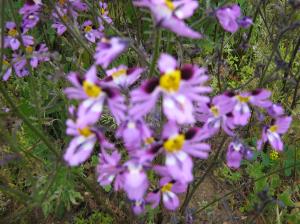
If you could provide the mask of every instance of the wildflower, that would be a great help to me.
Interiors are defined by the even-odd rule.
[[[141,0],[139,1],[137,0],[133,2],[136,6],[149,8],[154,16],[157,25],[165,28],[170,30],[175,33],[181,36],[192,38],[201,38],[202,36],[201,34],[193,30],[187,26],[183,20],[191,17],[198,6],[198,2],[193,0],[180,1],[164,0],[159,1],[155,0]]]
[[[4,55],[2,63],[3,67],[4,75],[3,73],[2,79],[3,81],[7,81],[10,76],[11,76],[12,72],[12,67],[5,55]]]
[[[19,12],[22,16],[22,26],[24,30],[26,30],[34,28],[39,21],[40,20],[39,15],[41,8],[41,2],[36,2],[32,0],[26,0],[25,4],[23,6],[19,11]]]
[[[169,55],[165,54],[162,54],[159,59],[158,64],[159,69],[162,74],[158,80],[158,78],[154,78],[143,83],[141,87],[131,92],[131,101],[134,107],[130,110],[130,114],[134,117],[140,117],[146,114],[154,107],[158,97],[161,93],[163,96],[163,111],[167,118],[180,124],[187,124],[192,123],[195,121],[193,113],[194,113],[194,109],[193,102],[209,102],[209,98],[201,94],[212,91],[209,87],[203,86],[203,83],[209,78],[206,74],[206,69],[193,65],[185,65],[181,68],[179,68],[175,59]]]
[[[108,24],[112,23],[112,19],[110,18],[108,14],[109,12],[108,13],[108,8],[107,3],[105,3],[101,1],[99,1],[99,10],[101,17],[98,17],[98,20],[100,24],[102,23],[102,19],[104,19]]]
[[[38,68],[36,67],[40,64],[39,63],[48,61],[50,60],[48,55],[49,55],[48,49],[46,45],[43,43],[36,45],[35,47],[31,46],[27,46],[26,48],[26,52],[30,57],[30,64],[32,67],[33,68]]]
[[[258,142],[257,148],[260,150],[262,149],[263,143],[269,142],[274,150],[279,151],[283,151],[283,143],[281,139],[281,135],[287,132],[292,120],[292,118],[288,116],[283,116],[276,118],[275,122],[271,126],[263,128],[262,137]]]
[[[241,161],[243,158],[248,160],[252,159],[253,155],[252,151],[239,141],[238,140],[234,140],[234,141],[230,143],[228,148],[226,156],[227,164],[230,168],[234,168],[236,169],[240,167]]]
[[[270,107],[266,108],[269,115],[273,117],[274,118],[281,116],[284,114],[284,110],[281,105],[276,104],[272,104]]]
[[[191,157],[192,156],[199,158],[204,159],[208,158],[210,147],[208,144],[201,142],[206,136],[203,135],[201,130],[197,128],[192,128],[184,133],[180,133],[178,128],[176,124],[172,122],[168,122],[164,127],[163,134],[164,139],[163,146],[166,156],[165,165],[169,172],[171,177],[175,180],[185,183],[191,182],[193,179],[192,171],[193,167],[193,163]]]
[[[104,148],[114,148],[109,142],[107,142],[101,132],[94,127],[93,128],[93,123],[90,123],[84,119],[78,118],[75,123],[72,119],[67,119],[67,131],[66,129],[67,134],[73,136],[72,140],[69,144],[64,155],[64,160],[71,166],[75,166],[79,165],[87,160],[90,156],[97,141],[100,143],[100,147]]]
[[[232,33],[236,32],[240,27],[248,28],[252,23],[252,19],[248,17],[242,17],[240,8],[237,4],[233,4],[233,5],[220,8],[216,11],[216,15],[220,23],[224,30],[225,30]]]
[[[119,66],[106,71],[107,76],[105,79],[106,82],[111,83],[115,83],[113,84],[122,88],[127,88],[132,85],[140,78],[141,74],[144,70],[143,69],[138,67],[134,68],[127,68],[127,66],[123,65],[121,65]]]
[[[246,92],[247,93],[242,93],[235,96],[234,95],[234,100],[236,103],[234,107],[232,112],[234,117],[234,124],[243,126],[247,124],[249,121],[251,114],[251,112],[248,103],[249,102],[253,105],[258,107],[267,108],[272,105],[271,101],[268,98],[270,97],[271,93],[270,91],[262,89],[258,89],[250,93]]]
[[[74,73],[70,73],[68,78],[70,82],[74,85],[74,87],[70,87],[65,90],[65,92],[70,99],[76,99],[83,100],[79,107],[78,112],[79,116],[89,120],[91,122],[95,122],[98,120],[103,109],[103,106],[106,100],[111,112],[118,122],[124,119],[125,115],[125,110],[124,99],[117,88],[108,87],[102,82],[98,79],[97,74],[96,66],[92,66],[85,75],[84,80],[79,78],[78,74]]]
[[[147,176],[144,170],[143,165],[135,161],[131,160],[128,160],[124,165],[126,169],[122,175],[123,177],[123,187],[129,199],[134,201],[138,201],[142,200],[147,189],[149,184]]]
[[[128,42],[120,38],[116,37],[109,38],[111,39],[102,38],[100,42],[99,41],[96,48],[96,52],[94,55],[95,61],[96,59],[96,64],[100,65],[104,68],[107,68],[111,62],[117,58],[120,54],[126,50],[128,46]]]
[[[21,43],[20,42],[18,38],[19,34],[22,39],[24,46],[33,45],[34,43],[34,39],[32,36],[26,35],[23,33],[20,35],[17,30],[16,24],[13,22],[6,22],[6,27],[8,34],[8,36],[5,36],[4,41],[4,46],[5,48],[9,47],[13,50],[15,51],[15,50],[19,49]]]
[[[232,131],[235,127],[232,117],[231,112],[234,106],[235,102],[232,101],[231,97],[225,94],[214,97],[211,102],[207,103],[198,103],[198,106],[196,108],[196,117],[198,121],[204,122],[204,128],[206,133],[210,133],[210,135],[214,135],[217,131],[218,132],[220,127],[229,135],[233,135],[233,131]]]
[[[66,23],[67,23],[69,19],[67,13],[67,9],[65,9],[57,8],[57,12],[53,12],[52,14],[54,21],[51,27],[54,28],[59,36],[63,35],[66,32],[67,28],[61,20],[61,19]],[[57,13],[58,11],[59,15]],[[75,15],[76,17],[76,14]]]
[[[159,188],[149,193],[146,198],[146,202],[151,203],[151,208],[156,208],[159,204],[161,197],[164,205],[167,209],[172,210],[176,210],[177,207],[178,209],[179,203],[179,199],[177,195],[175,194],[180,193],[182,193],[186,191],[187,185],[172,179],[167,176],[163,176],[165,177],[162,177],[159,183]]]
[[[140,119],[136,120],[128,118],[120,124],[118,129],[116,133],[116,136],[123,139],[126,147],[129,150],[137,149],[137,148],[141,147],[142,143],[147,143],[151,137],[151,131],[146,124],[143,119]]]
[[[88,20],[82,24],[82,28],[84,32],[84,37],[85,35],[86,39],[93,43],[94,43],[103,36],[103,33],[100,31],[103,30],[103,27],[99,27],[99,29],[95,29],[93,25],[92,26],[92,21]]]
[[[98,175],[97,180],[100,184],[101,186],[105,186],[110,185],[115,179],[114,186],[114,190],[117,190],[116,191],[120,189],[122,185],[122,181],[120,175],[120,174],[123,170],[123,168],[120,163],[121,159],[121,154],[117,151],[116,150],[111,153],[111,155],[109,154],[104,150],[102,150],[102,151],[99,155],[99,163],[97,166],[96,171]]]

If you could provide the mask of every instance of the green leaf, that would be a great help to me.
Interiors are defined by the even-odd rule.
[[[294,206],[294,202],[291,199],[291,191],[289,187],[288,189],[287,189],[282,193],[280,194],[278,198],[287,206]]]

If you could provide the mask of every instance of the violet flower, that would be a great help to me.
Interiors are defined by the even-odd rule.
[[[26,46],[35,44],[34,43],[34,38],[31,36],[27,35],[26,36],[24,32],[20,35],[17,30],[16,24],[13,22],[6,22],[6,27],[8,35],[4,37],[4,46],[5,48],[9,47],[13,50],[15,51],[15,50],[19,49],[19,48],[21,44],[18,38],[19,34],[22,39],[23,43]]]
[[[128,41],[122,39],[117,37],[113,37],[109,39],[103,38],[102,38],[100,42],[99,41],[96,48],[96,52],[94,55],[95,62],[97,65],[101,65],[102,67],[106,69],[113,60],[114,60],[123,52],[128,49]]]
[[[108,142],[101,133],[97,129],[93,127],[93,123],[90,123],[84,119],[78,117],[75,123],[72,119],[68,119],[66,123],[67,127],[66,134],[73,136],[72,140],[69,144],[64,155],[64,160],[71,166],[77,166],[84,162],[91,156],[94,146],[98,140],[99,144],[100,142],[100,147],[105,148],[113,148],[113,145]]]
[[[264,143],[269,142],[273,149],[280,152],[281,151],[283,151],[283,143],[281,139],[281,135],[287,132],[292,120],[292,118],[288,116],[283,116],[276,118],[275,123],[268,127],[264,127],[263,130],[262,134],[262,138],[258,141],[257,146],[258,150],[261,150],[263,146]]]
[[[12,66],[8,60],[5,55],[4,55],[2,63],[3,67],[4,68],[2,68],[4,72],[2,78],[3,81],[7,81],[11,75],[12,73]]]
[[[23,6],[19,11],[19,12],[22,16],[22,26],[24,30],[26,30],[34,28],[39,21],[40,20],[39,15],[41,8],[41,3],[36,3],[35,1],[31,0],[26,0],[25,4]]]
[[[253,152],[239,141],[237,139],[229,144],[228,149],[226,155],[227,164],[230,168],[234,168],[235,169],[239,168],[241,163],[242,159],[246,159],[248,160],[252,159],[253,155]]]
[[[180,133],[179,129],[175,123],[169,122],[164,126],[163,135],[164,140],[163,144],[163,148],[165,152],[166,156],[165,165],[169,172],[172,179],[179,181],[182,183],[190,183],[193,179],[193,173],[192,175],[193,164],[191,156],[196,157],[202,159],[207,159],[209,154],[210,149],[210,145],[202,142],[207,136],[203,135],[201,130],[197,128],[193,128],[184,133]]]
[[[162,75],[158,78],[154,78],[143,83],[141,87],[131,92],[131,100],[133,107],[130,111],[131,116],[138,118],[147,114],[154,106],[160,94],[163,94],[163,111],[167,118],[172,121],[175,121],[179,124],[189,124],[194,122],[194,109],[193,102],[209,102],[209,98],[202,95],[211,91],[210,87],[202,86],[208,80],[208,76],[206,74],[206,69],[193,65],[185,65],[181,68],[179,68],[176,60],[168,54],[162,54],[159,59],[158,64],[159,69]]]
[[[99,1],[99,11],[102,18],[98,17],[98,21],[101,25],[103,21],[101,20],[104,19],[107,23],[111,24],[109,23],[112,23],[112,19],[110,18],[108,14],[109,12],[108,13],[108,8],[107,3],[105,3],[101,1]]]
[[[134,68],[127,68],[127,66],[123,65],[119,65],[119,66],[106,71],[107,76],[104,81],[111,83],[115,86],[125,89],[131,86],[132,85],[140,78],[141,74],[144,70],[144,69],[138,67]]]
[[[102,112],[104,103],[107,101],[108,106],[112,114],[116,119],[119,124],[120,121],[125,119],[125,113],[126,107],[124,103],[124,99],[117,88],[108,87],[105,83],[100,81],[97,76],[96,66],[92,66],[87,72],[83,81],[76,73],[70,73],[68,78],[70,82],[75,86],[71,87],[65,89],[65,92],[70,99],[78,99],[83,101],[80,105],[78,110],[79,116],[89,120],[91,122],[96,122],[99,118]]]
[[[202,36],[201,34],[193,30],[187,26],[183,20],[191,17],[198,6],[198,2],[194,0],[181,0],[177,1],[167,0],[135,0],[134,5],[141,7],[145,7],[149,8],[154,16],[157,25],[165,28],[170,30],[175,33],[181,36],[192,38],[201,38]]]
[[[146,198],[146,202],[151,203],[151,208],[156,208],[159,204],[161,197],[164,205],[167,209],[172,210],[176,210],[178,207],[180,203],[178,196],[175,194],[185,192],[187,188],[187,185],[177,181],[173,180],[169,177],[167,176],[163,176],[165,177],[162,177],[159,183],[159,188],[149,193],[148,194]]]
[[[104,34],[103,35],[102,31],[104,28],[105,27],[100,27],[97,29],[95,29],[92,23],[92,21],[88,20],[82,24],[82,29],[87,40],[93,43],[97,42],[95,41],[102,38]]]
[[[216,15],[220,23],[224,30],[229,31],[227,32],[235,33],[240,27],[247,28],[252,24],[252,19],[248,17],[242,17],[241,11],[240,7],[236,4],[233,4],[233,5],[220,8],[216,11]]]
[[[26,52],[30,59],[30,64],[32,67],[33,68],[37,68],[37,67],[41,62],[45,62],[50,60],[49,55],[48,49],[46,45],[43,43],[36,45],[35,47],[31,46],[27,46],[26,48]]]

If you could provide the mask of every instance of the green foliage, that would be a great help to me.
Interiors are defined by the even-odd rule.
[[[80,216],[75,218],[74,220],[74,224],[112,224],[114,223],[114,219],[113,218],[109,216],[104,213],[100,212],[94,212],[88,217],[80,217]]]

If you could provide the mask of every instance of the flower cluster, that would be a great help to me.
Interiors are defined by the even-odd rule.
[[[49,61],[49,56],[48,49],[45,43],[37,43],[33,36],[26,34],[37,25],[40,19],[40,14],[42,6],[40,1],[27,0],[23,6],[19,11],[19,13],[22,17],[22,24],[18,27],[15,22],[10,21],[6,22],[6,34],[4,40],[4,48],[11,49],[4,58],[3,64],[5,72],[2,78],[6,82],[12,74],[13,70],[18,77],[23,77],[29,75],[30,67],[35,70],[41,62]]]
[[[115,191],[124,191],[132,203],[133,211],[137,214],[143,212],[146,204],[150,205],[154,208],[158,206],[161,199],[165,207],[170,210],[176,210],[180,204],[177,194],[185,192],[189,183],[194,179],[193,172],[194,162],[199,159],[207,159],[212,150],[207,141],[222,130],[232,139],[228,146],[226,157],[227,165],[232,168],[239,168],[243,159],[251,160],[253,156],[253,150],[243,142],[240,129],[249,124],[254,114],[259,113],[261,123],[271,117],[271,125],[263,127],[262,139],[258,143],[258,150],[262,148],[265,143],[269,142],[274,150],[282,152],[283,148],[280,136],[286,132],[292,119],[284,115],[282,107],[273,103],[270,99],[271,92],[261,88],[250,92],[226,92],[211,98],[212,89],[205,83],[210,79],[206,68],[191,64],[181,64],[171,55],[162,52],[156,64],[160,76],[141,81],[141,74],[147,73],[147,69],[138,67],[129,68],[125,65],[109,68],[112,62],[128,48],[128,42],[122,38],[116,37],[106,38],[95,33],[86,38],[93,43],[99,38],[94,56],[95,62],[83,75],[72,71],[68,77],[73,86],[64,90],[68,98],[78,100],[78,108],[70,107],[71,118],[67,120],[67,134],[73,137],[64,155],[65,161],[71,166],[77,166],[86,161],[93,153],[94,146],[98,145],[99,164],[96,169],[98,182],[102,186],[112,185]],[[191,29],[182,20],[190,17],[198,5],[197,1],[190,0],[174,1],[164,1],[142,0],[133,2],[138,6],[147,7],[152,11],[157,25],[169,29],[179,35],[198,39],[202,35]],[[231,32],[236,31],[236,24],[241,15],[235,5],[227,10],[222,8],[216,13],[223,27]],[[98,123],[103,111],[110,111],[118,127],[115,133],[118,144],[113,144],[106,136],[105,132]],[[148,176],[150,171],[155,172],[158,185],[150,191],[150,183]],[[101,79],[97,69],[97,64],[105,69],[105,77]],[[76,9],[85,10],[84,5],[79,6],[71,5],[71,9],[75,9],[72,16],[76,16]],[[158,119],[160,123],[159,127],[152,127],[153,119]],[[83,24],[84,28],[91,26],[91,20]],[[107,14],[102,13],[104,19],[108,19]],[[234,14],[227,11],[235,10]]]

